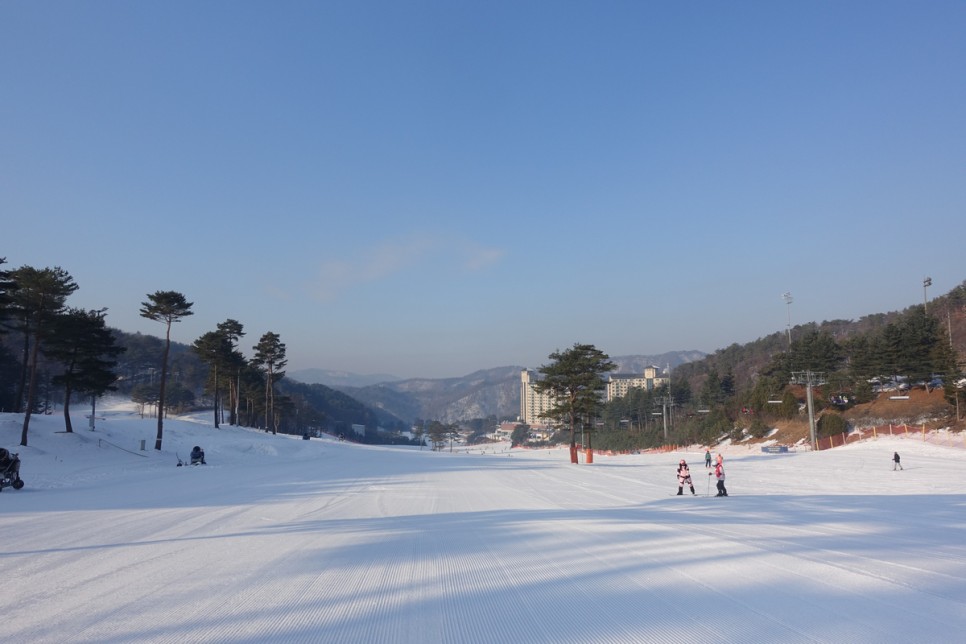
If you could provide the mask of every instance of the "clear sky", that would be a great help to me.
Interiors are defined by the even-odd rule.
[[[287,344],[290,370],[309,367],[441,378],[504,365],[541,366],[552,351],[587,342],[613,356],[696,349],[708,352],[784,330],[789,314],[793,323],[862,317],[923,302],[923,277],[931,276],[930,297],[946,292],[966,279],[966,2],[926,2],[453,2],[0,1],[0,254],[10,266],[61,266],[80,284],[70,305],[107,309],[110,326],[161,336],[164,327],[137,314],[148,292],[178,290],[194,303],[194,315],[174,327],[173,339],[188,343],[229,317],[243,322],[245,350],[271,330]]]

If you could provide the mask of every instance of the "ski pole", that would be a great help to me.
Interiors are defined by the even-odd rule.
[[[708,483],[706,496],[710,496],[710,484],[712,473],[708,471]]]

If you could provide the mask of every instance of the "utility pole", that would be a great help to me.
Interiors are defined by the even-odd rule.
[[[810,438],[812,449],[817,451],[817,440],[814,413],[814,409],[812,388],[815,386],[825,385],[827,381],[822,373],[809,371],[791,373],[791,384],[798,384],[806,386],[806,396],[809,422]]]

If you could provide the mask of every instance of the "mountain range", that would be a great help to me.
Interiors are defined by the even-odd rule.
[[[346,394],[370,407],[388,420],[395,419],[410,423],[418,419],[432,419],[450,423],[495,416],[499,420],[517,418],[520,408],[520,373],[526,368],[521,366],[506,366],[477,371],[462,377],[435,379],[419,378],[403,379],[383,374],[364,375],[315,368],[292,371],[286,375],[291,379],[308,384],[321,384]],[[654,365],[672,369],[682,364],[703,359],[707,355],[699,350],[674,351],[658,355],[634,355],[610,357],[617,367],[614,373],[642,373],[645,367]]]

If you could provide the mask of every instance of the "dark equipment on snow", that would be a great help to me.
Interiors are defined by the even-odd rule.
[[[198,446],[194,446],[190,454],[190,463],[193,465],[202,464],[206,464],[205,460],[204,451]]]
[[[19,471],[21,462],[17,453],[12,454],[7,450],[0,447],[0,492],[5,487],[12,487],[17,490],[24,488],[24,481],[19,477]]]

